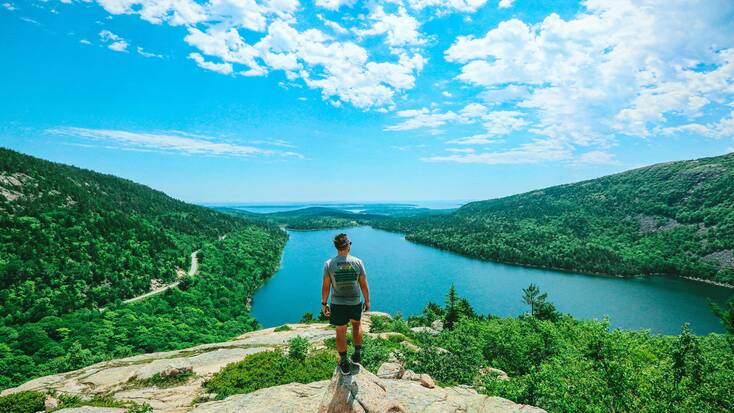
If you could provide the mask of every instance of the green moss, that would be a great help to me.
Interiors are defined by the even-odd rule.
[[[274,330],[274,332],[288,331],[293,330],[286,324],[283,325],[278,327],[277,326]]]

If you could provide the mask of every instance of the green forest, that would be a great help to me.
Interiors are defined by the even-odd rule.
[[[74,369],[103,360],[147,352],[160,351],[227,339],[257,327],[257,322],[248,313],[246,303],[253,293],[277,268],[288,235],[277,226],[230,216],[175,200],[162,193],[124,179],[45,161],[0,148],[0,222],[0,388],[11,387],[35,377]],[[189,268],[191,252],[199,248],[199,274],[183,277],[178,287],[138,302],[123,305],[122,300],[149,291],[152,279],[166,283],[177,279],[176,268]]]
[[[734,153],[723,156],[687,161],[658,164],[583,182],[557,186],[508,197],[470,203],[449,214],[371,219],[363,222],[377,228],[405,233],[408,240],[482,259],[532,266],[580,272],[630,276],[657,274],[692,277],[734,284]]]
[[[424,350],[416,352],[404,347],[398,353],[408,368],[420,373],[428,373],[442,385],[470,385],[482,393],[544,408],[550,413],[579,412],[734,412],[734,298],[730,302],[730,309],[721,316],[730,334],[693,335],[685,324],[677,336],[654,335],[647,331],[610,330],[607,321],[580,320],[558,313],[546,295],[532,285],[517,296],[529,305],[527,313],[515,318],[504,318],[476,314],[469,303],[450,290],[443,305],[428,303],[423,313],[405,320],[401,318],[373,321],[373,331],[393,331],[402,333]],[[412,332],[409,327],[430,326],[434,320],[441,320],[445,328],[437,335]],[[510,377],[508,381],[487,367],[500,369]]]

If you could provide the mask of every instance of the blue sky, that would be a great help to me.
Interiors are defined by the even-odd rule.
[[[491,198],[599,176],[657,162],[717,155],[734,151],[734,3],[728,0],[674,1],[404,0],[400,1],[298,0],[68,0],[62,1],[0,0],[0,145],[44,158],[130,178],[190,202],[467,200]]]

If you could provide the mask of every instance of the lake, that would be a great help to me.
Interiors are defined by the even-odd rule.
[[[446,293],[453,282],[460,296],[466,297],[478,313],[502,316],[515,316],[529,310],[521,300],[522,289],[533,283],[549,294],[549,299],[561,311],[582,319],[600,319],[608,315],[612,327],[628,329],[649,329],[654,333],[676,334],[686,321],[697,334],[724,331],[719,321],[710,311],[707,300],[722,304],[734,293],[731,289],[678,278],[652,277],[629,279],[568,273],[501,264],[473,259],[406,241],[402,235],[366,227],[341,230],[309,231],[289,231],[290,238],[285,248],[280,270],[253,296],[252,315],[267,327],[298,321],[306,310],[317,315],[320,310],[320,293],[323,262],[336,254],[331,241],[338,232],[346,232],[352,241],[352,254],[364,260],[370,287],[372,310],[394,313],[400,312],[404,315],[420,313],[428,301],[443,303]]]

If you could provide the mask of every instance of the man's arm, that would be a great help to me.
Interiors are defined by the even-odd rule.
[[[331,283],[331,278],[328,273],[326,266],[324,269],[322,285],[321,299],[322,307],[322,311],[325,316],[329,316],[330,312],[329,306],[326,304],[329,296]]]
[[[363,269],[361,274],[358,279],[359,283],[364,299],[364,311],[370,311],[370,297],[369,288],[366,277],[366,273]]]

